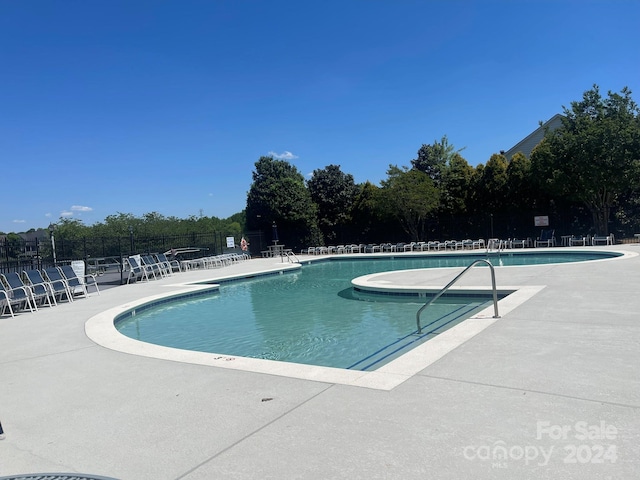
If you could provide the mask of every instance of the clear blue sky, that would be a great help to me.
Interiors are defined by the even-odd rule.
[[[17,232],[45,226],[63,216],[80,219],[88,226],[118,212],[139,216],[151,212],[183,218],[202,215],[225,218],[244,209],[255,163],[264,154],[287,159],[305,175],[334,163],[358,182],[383,180],[389,164],[409,165],[421,145],[446,136],[472,166],[486,162],[494,152],[505,151],[597,83],[604,94],[629,86],[637,103],[640,97],[640,2],[633,0],[589,1],[324,0],[88,1],[0,1],[0,154],[2,159],[0,231]]]

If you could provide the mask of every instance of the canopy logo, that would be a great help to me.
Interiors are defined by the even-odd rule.
[[[486,445],[469,445],[463,448],[463,457],[470,461],[491,462],[492,468],[508,468],[509,462],[521,462],[525,465],[546,466],[554,459],[561,461],[566,464],[604,464],[615,463],[618,458],[617,446],[613,442],[617,438],[618,430],[615,426],[602,421],[596,424],[580,421],[570,425],[553,424],[548,421],[537,421],[536,426],[536,444],[510,445],[502,439]]]

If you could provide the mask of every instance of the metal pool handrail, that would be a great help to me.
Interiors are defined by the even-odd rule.
[[[493,294],[494,314],[493,318],[499,318],[497,300],[497,292],[494,267],[491,262],[485,259],[478,259],[473,262],[460,273],[450,282],[444,287],[432,298],[424,305],[419,309],[416,315],[417,330],[417,334],[421,334],[422,330],[420,320],[420,316],[423,310],[424,310],[442,295],[464,275],[468,271],[474,266],[479,263],[485,263],[490,267],[492,286]]]
[[[283,253],[285,254],[290,264],[291,263],[300,263],[298,259],[295,254],[291,251],[287,251]],[[281,260],[282,262],[282,258],[281,256]]]
[[[497,252],[498,254],[506,248],[506,241],[494,238],[490,239],[488,239],[487,244],[486,252],[488,254],[492,252]]]

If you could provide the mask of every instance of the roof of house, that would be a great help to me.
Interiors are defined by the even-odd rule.
[[[544,134],[546,129],[554,130],[562,126],[562,120],[563,116],[560,114],[556,114],[519,142],[504,153],[504,155],[509,161],[516,153],[521,152],[528,158],[533,150],[540,142],[544,138]]]

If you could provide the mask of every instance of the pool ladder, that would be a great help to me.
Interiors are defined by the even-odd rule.
[[[495,253],[501,254],[499,253],[504,250],[508,245],[508,241],[503,240],[495,238],[487,240],[487,243],[486,254]]]
[[[485,263],[490,267],[491,277],[493,296],[494,314],[493,318],[500,318],[498,311],[497,296],[497,292],[494,267],[489,260],[479,259],[473,262],[468,266],[424,305],[419,309],[416,315],[417,331],[418,335],[422,333],[422,329],[420,319],[420,315],[425,309],[439,298],[452,286],[468,271],[478,263]]]
[[[298,259],[295,254],[291,251],[288,251],[283,253],[283,256],[286,256],[289,263],[300,263]],[[283,261],[283,259],[280,260]]]

